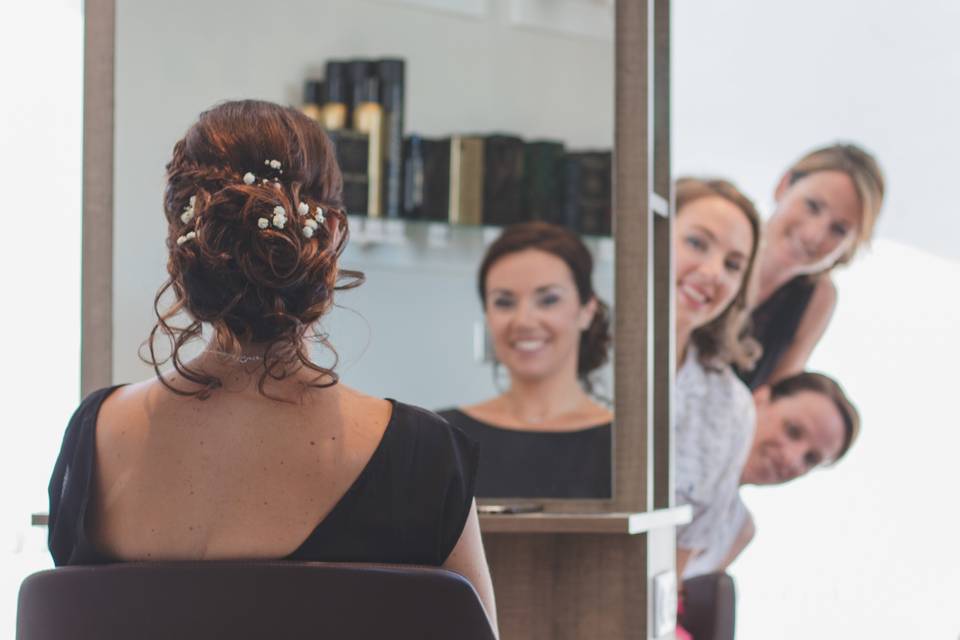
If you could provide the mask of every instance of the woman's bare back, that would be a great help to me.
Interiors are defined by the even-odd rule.
[[[259,393],[255,383],[216,391],[206,400],[177,396],[155,379],[118,389],[106,399],[97,418],[95,482],[87,529],[101,551],[121,559],[183,559],[282,558],[296,550],[354,483],[379,445],[391,416],[391,404],[338,385],[325,389],[307,389],[291,379],[282,390],[291,402],[273,401]]]

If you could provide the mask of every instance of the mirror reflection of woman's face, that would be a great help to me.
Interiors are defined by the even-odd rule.
[[[791,184],[783,183],[777,191],[777,208],[765,228],[765,262],[794,272],[798,275],[818,273],[832,267],[854,244],[861,219],[860,200],[853,182],[846,173],[839,171],[816,171]]]
[[[746,215],[738,206],[720,196],[707,196],[690,201],[678,213],[674,227],[674,242],[676,273],[676,304],[678,333],[690,332],[707,324],[718,317],[729,305],[741,289],[754,241],[752,227]]]
[[[497,358],[509,371],[513,379],[536,380],[551,376],[559,371],[571,371],[575,377],[581,332],[589,326],[596,308],[593,300],[582,306],[572,274],[564,261],[553,254],[535,249],[528,249],[503,256],[492,265],[487,273],[485,285],[486,298],[485,307],[486,321],[492,337]]]

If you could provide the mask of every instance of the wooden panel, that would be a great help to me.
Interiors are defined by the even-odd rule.
[[[485,546],[495,588],[502,640],[620,640],[627,637],[644,638],[647,610],[646,536],[567,535],[561,534],[537,535],[496,534],[485,536]]]
[[[86,0],[84,7],[84,65],[82,251],[81,316],[81,393],[85,395],[98,388],[112,384],[112,337],[113,211],[114,71],[115,0]]]
[[[673,438],[673,393],[676,365],[675,345],[674,272],[672,257],[672,227],[673,191],[671,177],[669,121],[670,105],[670,54],[669,39],[670,27],[669,0],[652,0],[654,7],[653,53],[654,57],[654,139],[653,162],[654,186],[664,202],[667,216],[653,219],[653,268],[654,378],[653,443],[653,508],[664,509],[672,506],[674,498],[673,465],[674,461]]]
[[[650,510],[648,471],[650,409],[649,386],[652,370],[649,351],[650,330],[648,297],[650,292],[650,252],[649,195],[651,190],[649,164],[650,139],[648,98],[649,64],[647,52],[647,1],[618,0],[616,7],[615,69],[615,89],[616,97],[613,193],[615,248],[616,252],[614,329],[615,341],[615,389],[614,510],[630,512]]]

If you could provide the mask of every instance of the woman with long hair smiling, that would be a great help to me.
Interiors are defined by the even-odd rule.
[[[739,476],[753,433],[755,416],[751,393],[732,371],[732,363],[749,366],[756,355],[756,345],[743,334],[748,310],[747,289],[756,256],[760,233],[759,217],[751,201],[726,180],[684,178],[677,181],[674,250],[676,270],[676,337],[678,370],[676,380],[676,472],[675,487],[677,503],[693,506],[693,522],[679,528],[677,541],[678,571],[681,575],[688,559],[708,547],[726,506],[737,494]]]
[[[871,240],[884,198],[885,186],[884,176],[875,157],[854,144],[835,144],[807,153],[786,171],[775,189],[776,209],[765,226],[761,248],[757,261],[751,331],[764,350],[760,358],[752,367],[738,367],[739,376],[752,388],[801,372],[815,347],[829,324],[838,296],[831,274],[833,269],[850,261]]]

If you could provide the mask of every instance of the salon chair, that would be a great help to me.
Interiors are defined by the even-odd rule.
[[[179,563],[137,563],[58,568],[30,575],[21,585],[18,605],[17,640],[211,639],[316,638],[347,639],[424,639],[493,640],[494,636],[476,591],[464,577],[446,570],[411,566],[277,562],[187,562]]]
[[[733,640],[735,629],[735,582],[727,573],[712,573],[691,578],[683,582],[683,613],[678,617],[678,621],[692,636],[694,640]]]

